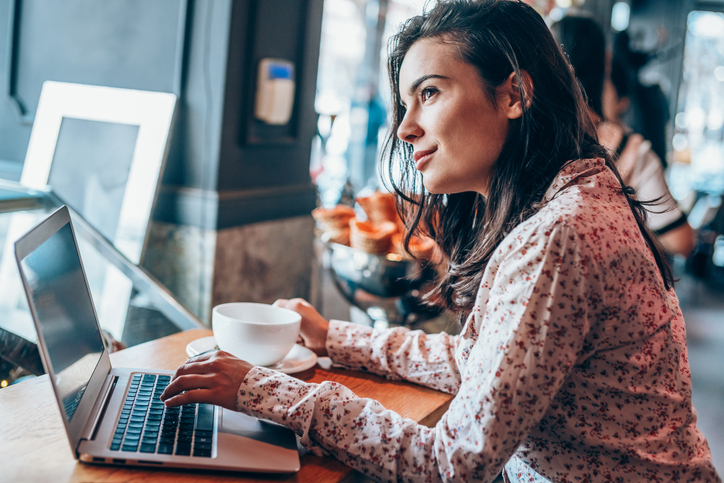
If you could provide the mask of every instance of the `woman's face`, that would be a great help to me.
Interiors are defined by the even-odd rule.
[[[406,114],[397,131],[398,138],[413,145],[416,168],[423,174],[423,183],[429,192],[437,194],[449,194],[474,191],[486,196],[491,170],[499,156],[508,133],[510,96],[497,96],[493,103],[485,92],[483,81],[475,67],[461,60],[455,44],[433,39],[424,39],[414,43],[405,56],[400,70],[399,85],[401,99],[406,109]]]

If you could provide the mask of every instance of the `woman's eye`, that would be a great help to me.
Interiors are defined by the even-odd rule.
[[[426,101],[433,97],[437,92],[438,91],[434,88],[428,87],[421,90],[421,100]]]

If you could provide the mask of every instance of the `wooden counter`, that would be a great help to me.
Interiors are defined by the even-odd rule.
[[[131,469],[122,467],[88,465],[80,463],[73,457],[48,377],[44,375],[0,390],[0,481],[65,482],[170,482],[282,481],[318,483],[344,481],[353,478],[354,471],[332,457],[320,457],[306,453],[301,458],[302,466],[300,471],[293,475],[272,476],[236,473],[191,472],[184,470]],[[335,381],[348,387],[359,396],[377,399],[387,408],[423,424],[432,426],[447,409],[452,396],[405,382],[394,382],[369,374],[337,369],[324,370],[318,366],[294,375],[307,382]],[[190,330],[152,341],[111,354],[112,365],[149,369],[174,369],[186,360],[185,347],[189,342],[213,334],[208,330]]]

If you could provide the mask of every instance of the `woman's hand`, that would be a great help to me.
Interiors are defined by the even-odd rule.
[[[302,316],[300,332],[300,335],[305,346],[314,352],[319,356],[327,356],[326,343],[329,322],[320,315],[313,306],[306,301],[300,298],[297,298],[289,300],[279,299],[273,305],[295,311]]]
[[[247,373],[255,366],[224,351],[215,351],[190,358],[176,370],[171,382],[160,397],[167,407],[172,407],[192,403],[209,403],[236,411],[237,392]]]

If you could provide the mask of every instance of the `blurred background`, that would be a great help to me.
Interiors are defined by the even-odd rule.
[[[69,203],[86,227],[80,237],[84,258],[94,260],[93,294],[101,323],[109,338],[127,346],[189,328],[209,326],[212,306],[229,301],[272,302],[278,298],[305,297],[327,317],[380,325],[403,324],[420,329],[457,331],[452,317],[418,306],[425,281],[419,266],[392,253],[362,254],[348,251],[322,237],[311,211],[347,205],[365,217],[355,200],[384,189],[376,172],[387,134],[389,97],[386,64],[387,41],[403,21],[434,2],[427,0],[93,0],[0,0],[0,132],[0,387],[41,373],[34,332],[12,257],[12,242],[61,203]],[[671,256],[679,282],[675,287],[685,314],[694,387],[694,402],[720,472],[724,465],[724,299],[724,0],[527,0],[550,24],[572,13],[592,16],[605,30],[610,59],[624,57],[629,90],[623,121],[648,139],[665,167],[670,189],[697,234],[692,254]],[[147,161],[136,156],[135,132],[104,124],[80,130],[71,111],[57,113],[59,127],[44,136],[38,126],[40,95],[46,80],[175,94],[177,100],[160,169],[147,175],[148,184],[137,188],[133,172]],[[133,257],[98,223],[101,194],[115,190],[124,201],[150,195],[153,202],[146,218],[138,217],[139,249]],[[52,166],[40,184],[27,184],[35,169],[30,146],[54,146],[46,160]],[[400,289],[391,282],[415,269],[418,277]],[[99,176],[77,177],[90,169]]]

